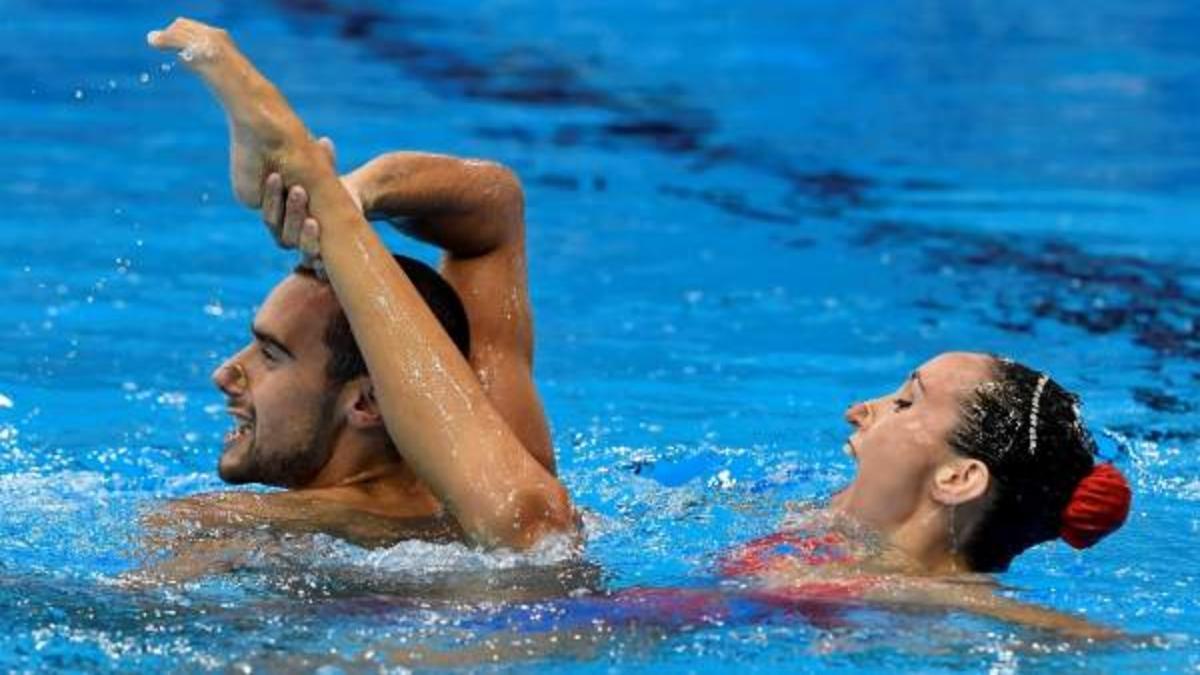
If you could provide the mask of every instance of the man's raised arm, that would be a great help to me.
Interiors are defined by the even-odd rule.
[[[366,362],[389,435],[411,467],[453,513],[464,531],[476,542],[490,546],[529,547],[547,533],[572,531],[574,524],[573,512],[565,489],[524,447],[490,402],[466,361],[462,359],[337,177],[323,150],[315,143],[280,93],[240,54],[225,32],[182,18],[163,31],[152,32],[147,39],[156,48],[185,53],[184,62],[209,84],[227,112],[233,144],[234,188],[240,199],[252,206],[260,205],[262,180],[272,171],[280,172],[286,185],[305,185],[310,197],[309,209],[322,224],[319,245],[328,277],[345,311]],[[303,227],[310,237],[316,232],[316,221],[308,220]]]
[[[379,156],[341,178],[370,219],[386,219],[407,234],[443,250],[442,274],[461,297],[471,328],[471,363],[489,398],[527,450],[553,474],[555,462],[547,421],[533,378],[534,328],[527,280],[523,192],[517,176],[505,166],[492,162],[419,152],[393,152]],[[279,182],[269,179],[267,193],[271,204],[264,203],[264,219],[281,240],[285,222],[303,221],[305,197],[294,193],[303,189],[295,186],[286,200],[279,197]]]

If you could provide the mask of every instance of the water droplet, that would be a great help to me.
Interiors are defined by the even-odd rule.
[[[708,480],[708,486],[715,489],[726,490],[733,488],[737,482],[728,469],[723,469]]]
[[[186,405],[187,397],[183,392],[173,391],[162,392],[156,399],[156,402],[162,405],[171,407],[181,409]]]

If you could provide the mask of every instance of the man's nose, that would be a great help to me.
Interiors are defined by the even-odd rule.
[[[211,379],[215,386],[227,395],[233,396],[243,393],[248,385],[248,378],[245,370],[236,359],[232,358],[225,361],[212,372]]]
[[[846,410],[845,417],[846,421],[853,426],[860,429],[864,427],[870,419],[871,415],[871,410],[868,402],[859,402],[852,405]]]

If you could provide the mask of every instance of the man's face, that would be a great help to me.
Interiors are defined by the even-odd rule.
[[[974,388],[991,377],[991,360],[987,355],[964,353],[945,353],[920,366],[894,392],[872,400],[856,404],[847,411],[846,418],[854,429],[846,444],[846,450],[857,462],[857,472],[850,486],[834,499],[833,504],[886,533],[905,523],[929,492],[934,470],[953,456],[948,439],[959,420],[961,403]]]
[[[325,368],[330,354],[323,341],[323,331],[338,304],[330,287],[311,278],[292,274],[271,291],[252,323],[252,341],[215,370],[211,379],[227,398],[227,407],[236,424],[226,435],[218,470],[223,481],[236,484],[254,482],[285,487],[299,487],[312,480],[329,459],[337,426],[336,411],[337,390],[326,382]]]

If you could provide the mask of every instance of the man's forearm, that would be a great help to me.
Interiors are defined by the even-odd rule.
[[[321,226],[304,225],[303,232],[320,239],[312,246],[321,252],[326,271],[363,355],[389,436],[414,471],[450,509],[466,533],[479,543],[520,547],[534,543],[543,532],[572,530],[572,506],[561,484],[527,452],[487,398],[478,380],[366,219],[360,207],[334,172],[327,153],[316,143],[280,93],[244,57],[224,31],[182,17],[162,31],[153,31],[146,37],[154,48],[182,53],[189,66],[212,88],[226,111],[232,139],[231,174],[238,197],[249,206],[260,207],[263,181],[272,171],[280,174],[283,185],[301,185],[309,192],[308,210]]]
[[[458,257],[474,257],[486,254],[523,235],[520,228],[523,218],[523,195],[519,181],[509,169],[498,163],[417,152],[394,152],[377,157],[349,174],[343,179],[361,200],[364,212],[372,219],[388,219],[412,236],[432,244]]]
[[[309,211],[321,222],[320,245],[327,275],[345,311],[370,373],[389,434],[415,471],[451,509],[464,531],[479,543],[522,548],[533,543],[549,530],[571,531],[574,517],[565,490],[527,451],[493,407],[470,368],[449,340],[443,338],[439,324],[357,207],[329,164],[313,154],[320,149],[308,142],[308,149],[287,157],[281,167],[286,182],[304,184],[310,195]]]

